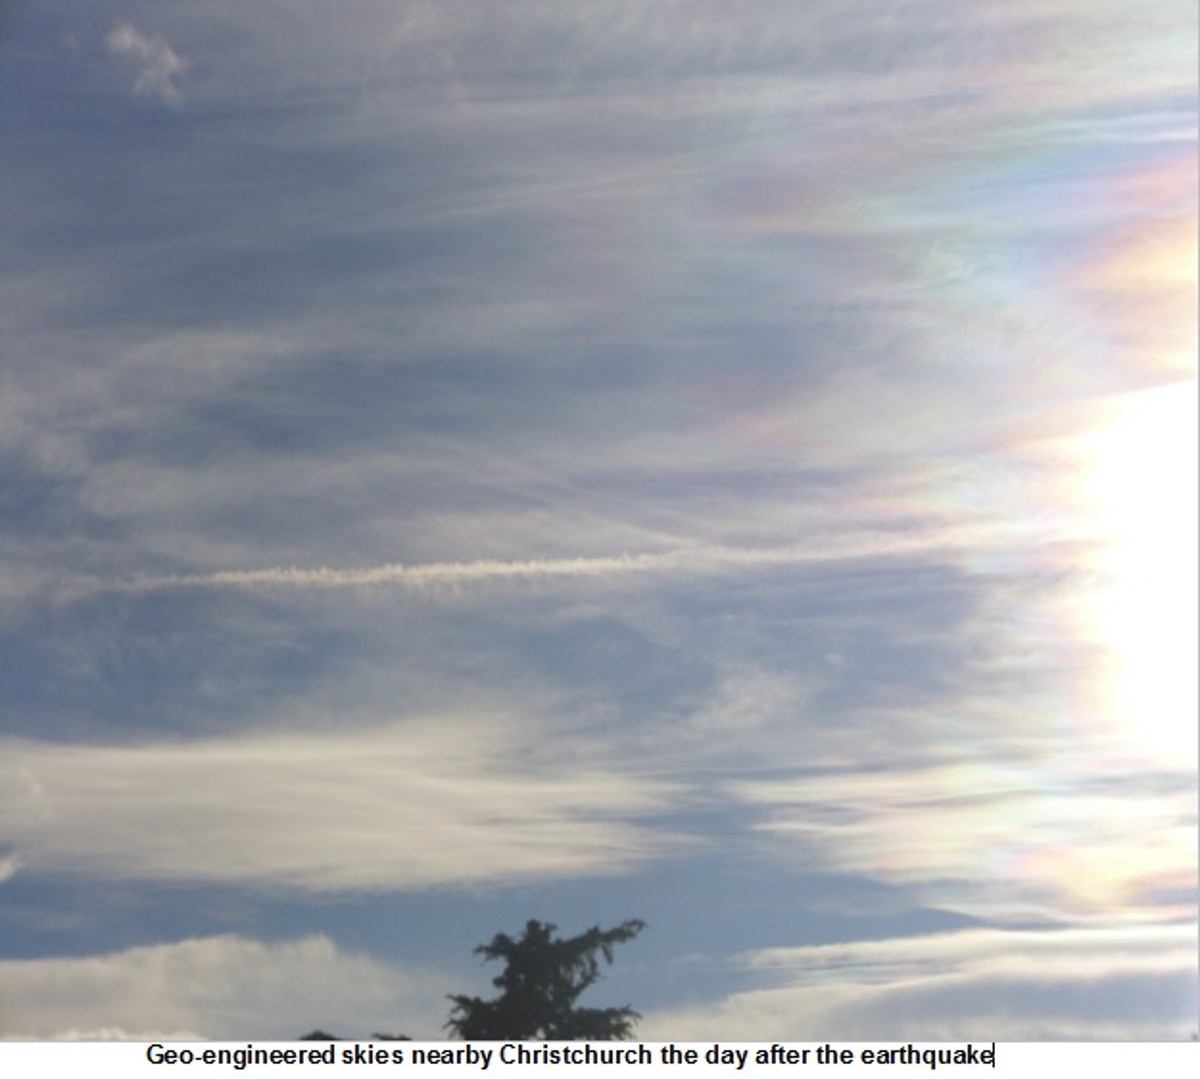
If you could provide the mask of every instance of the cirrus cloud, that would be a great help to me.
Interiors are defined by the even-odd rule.
[[[726,1040],[1003,1040],[1182,1039],[1194,1030],[1196,1001],[1195,924],[1030,931],[982,929],[899,939],[771,949],[744,954],[742,964],[775,982],[712,1002],[646,1016],[640,1031],[643,1037],[700,1040],[718,1035]]]
[[[107,46],[111,54],[132,58],[139,65],[134,84],[134,92],[139,95],[154,98],[169,106],[177,108],[183,103],[176,81],[187,70],[188,64],[162,37],[144,34],[129,22],[125,21],[117,25],[107,37]]]
[[[567,762],[546,771],[521,762],[541,753],[534,742],[505,721],[442,720],[321,733],[261,734],[238,738],[96,746],[7,740],[2,747],[7,766],[0,780],[0,839],[15,849],[29,871],[151,880],[220,882],[319,891],[354,889],[409,891],[619,872],[682,844],[681,836],[662,833],[640,821],[667,810],[679,789],[663,782]]]

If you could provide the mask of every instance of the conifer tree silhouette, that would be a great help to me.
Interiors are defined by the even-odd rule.
[[[451,994],[454,1006],[446,1026],[453,1036],[464,1040],[616,1040],[629,1038],[639,1014],[627,1006],[598,1009],[576,1007],[577,998],[600,978],[599,955],[611,964],[615,945],[631,940],[646,927],[644,922],[633,918],[609,930],[595,926],[580,935],[565,939],[555,939],[556,925],[529,920],[519,939],[500,932],[490,942],[474,949],[485,961],[504,960],[505,970],[491,981],[502,994],[493,1000]]]

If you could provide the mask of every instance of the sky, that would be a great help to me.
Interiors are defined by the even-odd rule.
[[[1185,1039],[1197,1023],[1197,667],[1196,8],[1184,0],[861,0],[372,1],[12,0],[0,10],[0,1038],[290,1038],[312,1029],[444,1038],[449,993],[490,994],[475,946],[536,917],[570,933],[639,917],[647,923],[581,1004],[634,1006],[646,1040]]]

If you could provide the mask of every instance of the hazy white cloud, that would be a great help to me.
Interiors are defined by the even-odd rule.
[[[1012,931],[984,929],[928,936],[759,951],[739,957],[744,971],[770,984],[703,1005],[647,1012],[638,1033],[650,1040],[878,1040],[1179,1039],[1194,1029],[1196,927],[1183,925],[1099,930]],[[145,946],[106,955],[0,962],[0,1036],[8,1038],[287,1038],[317,1025],[351,1037],[377,1030],[438,1038],[449,980],[436,972],[400,970],[361,955],[345,953],[321,935],[271,944],[233,935]]]
[[[804,714],[812,688],[780,673],[750,668],[735,668],[725,672],[715,693],[689,717],[688,728],[693,733],[715,741],[729,735],[739,739],[752,738],[755,734],[785,721],[792,730],[797,719]]]
[[[324,935],[271,943],[227,935],[142,946],[119,952],[89,956],[0,961],[0,1038],[14,1040],[291,1039],[317,1027],[345,1036],[366,1036],[376,1031],[438,1038],[448,983],[437,972],[425,970],[400,971],[364,955],[343,952]]]
[[[745,955],[742,962],[777,983],[770,987],[737,993],[709,1004],[647,1014],[638,1032],[645,1038],[753,1040],[1030,1040],[1183,1039],[1195,1028],[1197,930],[1193,924],[1089,930],[1057,929],[1037,932],[983,929],[928,936],[768,950]]]
[[[194,35],[187,5],[149,5],[92,33],[141,98],[173,108],[201,98],[178,141],[135,126],[120,141],[75,137],[106,102],[87,63],[61,68],[63,94],[37,93],[62,50],[19,54],[13,130],[40,150],[3,159],[17,246],[3,268],[7,352],[0,441],[7,488],[0,616],[17,656],[5,715],[37,740],[0,739],[0,881],[19,871],[20,895],[109,878],[254,886],[281,903],[329,889],[406,890],[578,878],[636,867],[681,845],[658,822],[691,819],[723,869],[760,856],[769,866],[880,882],[897,920],[917,905],[996,919],[1103,924],[1185,916],[1195,897],[1195,785],[1180,779],[1169,724],[1189,711],[1160,660],[1194,667],[1194,634],[1160,634],[1167,599],[1182,590],[1163,543],[1187,513],[1144,513],[1145,476],[1173,477],[1196,418],[1153,408],[1123,436],[1069,454],[1060,439],[1091,431],[1107,398],[1171,365],[1190,374],[1194,359],[1194,3],[1167,0],[1133,14],[1126,0],[960,5],[898,0],[851,21],[841,0],[762,0],[752,20],[725,1],[348,0],[333,6],[217,4]],[[658,1025],[666,1037],[842,1035],[961,1029],[991,1013],[985,1034],[1037,1034],[1039,989],[1049,1035],[1143,1036],[1181,972],[1105,942],[1014,934],[752,956],[756,990]],[[1078,497],[1104,455],[1119,463],[1111,488],[1127,586],[1107,609],[1088,600],[1112,544]],[[268,946],[229,941],[105,958],[126,982],[145,964],[293,962]],[[130,1016],[83,1009],[43,1032],[146,1032]],[[156,1031],[213,1033],[197,1003],[154,1019]],[[1156,728],[1164,766],[1149,771],[1134,724]],[[1127,661],[1122,692],[1097,658],[1101,645]],[[379,724],[382,699],[429,723]],[[493,699],[539,705],[485,722]],[[30,994],[73,1001],[68,975]],[[705,777],[686,790],[646,776]],[[1151,432],[1184,433],[1148,455]]]
[[[2,745],[6,768],[0,781],[0,837],[31,871],[164,880],[221,881],[279,888],[412,890],[620,872],[687,842],[637,822],[669,808],[678,790],[664,783],[553,756],[528,725],[522,730],[502,717],[473,721],[445,717],[372,729],[331,729],[324,733],[262,734],[234,739],[99,747],[10,740]]]
[[[1091,930],[1014,931],[983,929],[919,937],[767,950],[744,954],[734,962],[766,985],[708,1003],[646,1012],[638,1032],[646,1040],[1004,1040],[1181,1039],[1196,1028],[1195,925]],[[439,1038],[450,979],[436,971],[400,969],[341,949],[321,935],[270,944],[231,935],[146,946],[96,956],[0,961],[0,1037],[33,1039],[288,1038],[318,1026],[346,1036],[363,1036],[375,1030]]]
[[[396,564],[344,569],[325,567],[272,567],[259,570],[234,570],[158,577],[97,586],[81,586],[84,592],[141,592],[193,588],[334,588],[376,586],[424,587],[465,585],[478,582],[561,577],[589,577],[657,572],[706,573],[742,567],[769,567],[883,557],[952,548],[967,539],[967,533],[896,532],[849,533],[807,545],[752,548],[697,546],[650,553],[509,561],[493,559],[450,563]]]
[[[1123,774],[1047,768],[1025,760],[1008,762],[981,737],[976,756],[934,766],[917,763],[902,768],[884,758],[781,780],[734,782],[731,794],[765,810],[758,829],[776,855],[787,857],[787,847],[838,871],[866,875],[914,889],[927,903],[976,915],[1109,923],[1186,914],[1191,907],[1196,875],[1194,781],[1187,773],[1131,779]]]
[[[162,37],[145,35],[129,22],[123,21],[108,34],[107,43],[109,51],[115,55],[129,57],[138,63],[138,71],[134,85],[135,94],[156,98],[171,107],[180,107],[182,100],[176,81],[187,69],[187,61],[179,56]]]

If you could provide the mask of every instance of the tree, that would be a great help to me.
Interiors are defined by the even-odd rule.
[[[316,1029],[302,1036],[297,1040],[328,1041],[337,1041],[342,1040],[339,1036],[331,1034],[320,1029]],[[378,1032],[373,1032],[371,1036],[372,1040],[381,1041],[404,1040],[413,1040],[405,1035],[396,1035]]]
[[[617,1040],[631,1037],[633,1025],[641,1016],[629,1007],[596,1009],[574,1007],[579,996],[600,978],[599,954],[611,965],[614,947],[635,937],[646,925],[634,918],[606,931],[596,926],[573,938],[555,939],[556,925],[529,920],[519,940],[499,932],[490,943],[474,949],[488,961],[502,959],[507,968],[491,982],[502,994],[491,1001],[460,995],[449,996],[455,1005],[446,1026],[454,1036],[466,1040]]]

